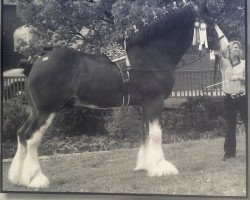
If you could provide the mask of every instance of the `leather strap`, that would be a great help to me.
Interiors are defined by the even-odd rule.
[[[116,65],[120,72],[121,77],[122,81],[122,90],[123,96],[122,103],[121,107],[126,106],[128,106],[130,102],[129,86],[130,84],[130,74],[129,72],[131,68],[130,67],[126,65],[125,59],[121,60],[120,60],[116,62]]]

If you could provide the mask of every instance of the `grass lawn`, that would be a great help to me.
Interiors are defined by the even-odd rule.
[[[102,152],[91,152],[67,155],[56,155],[44,158],[40,161],[43,171],[49,178],[51,183],[49,188],[38,191],[41,192],[82,192],[105,193],[121,193],[160,194],[193,195],[230,196],[246,196],[246,141],[244,135],[237,136],[237,158],[224,161],[222,161],[223,151],[223,138],[206,140],[190,141],[179,143],[163,145],[166,159],[174,164],[178,169],[180,173],[179,175],[154,178],[147,177],[145,171],[136,172],[132,170],[135,166],[138,149],[126,149]],[[28,189],[11,185],[8,181],[6,175],[11,162],[4,161],[3,166],[3,191],[29,191]]]

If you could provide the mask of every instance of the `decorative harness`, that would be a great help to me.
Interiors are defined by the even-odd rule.
[[[124,43],[124,47],[121,46],[116,43],[110,44],[105,48],[102,48],[101,51],[104,54],[111,60],[111,62],[115,63],[120,73],[122,85],[122,91],[123,95],[122,99],[122,103],[121,107],[128,106],[129,106],[130,100],[129,88],[130,82],[130,71],[131,69],[129,60],[127,55],[126,48],[126,41],[127,37],[125,37]]]

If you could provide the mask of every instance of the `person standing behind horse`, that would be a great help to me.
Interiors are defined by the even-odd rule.
[[[246,128],[247,124],[247,99],[245,91],[245,61],[241,59],[242,51],[241,45],[239,41],[233,41],[229,42],[223,33],[217,25],[215,28],[217,32],[220,42],[220,52],[216,54],[220,60],[220,69],[222,76],[222,89],[225,94],[223,101],[224,113],[225,119],[227,124],[225,137],[224,148],[225,153],[223,159],[234,158],[236,157],[236,136],[237,114],[239,112]]]

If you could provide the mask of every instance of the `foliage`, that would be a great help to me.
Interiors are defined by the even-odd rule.
[[[124,140],[128,139],[132,143],[139,142],[141,135],[141,118],[137,107],[129,107],[121,109],[107,110],[97,110],[78,107],[69,110],[65,110],[59,113],[54,120],[48,132],[45,136],[48,139],[55,137],[62,139],[66,137],[88,135],[86,136],[106,135],[111,140]],[[163,133],[167,132],[167,130],[179,130],[180,134],[186,134],[180,132],[184,132],[192,130],[204,132],[205,131],[210,131],[216,129],[222,130],[225,126],[223,115],[223,108],[221,100],[213,97],[198,97],[194,98],[189,98],[187,102],[183,103],[179,109],[174,111],[163,111],[162,123]],[[21,98],[19,99],[14,99],[3,104],[3,140],[11,139],[15,139],[17,131],[27,118],[28,115],[25,107],[21,103]]]
[[[107,134],[107,132],[104,128],[104,125],[105,121],[103,116],[105,115],[106,111],[101,110],[97,110],[80,107],[76,107],[68,110],[64,110],[58,113],[51,126],[51,128],[55,131],[51,133],[54,134],[59,135],[59,137],[71,136],[84,135],[92,135]]]
[[[129,107],[121,109],[107,110],[96,110],[77,107],[75,109],[65,110],[59,113],[44,136],[43,141],[39,148],[39,153],[43,155],[48,155],[60,153],[75,153],[87,151],[94,151],[124,148],[138,147],[141,139],[141,117],[137,107]],[[210,97],[198,97],[194,98],[188,98],[188,101],[182,104],[180,108],[176,110],[164,110],[162,118],[163,143],[169,143],[182,142],[188,140],[194,140],[204,138],[214,138],[223,136],[225,126],[225,122],[223,117],[222,102],[220,98]],[[5,158],[14,155],[15,150],[16,132],[28,117],[27,108],[20,103],[20,99],[13,99],[3,103],[3,131],[2,135],[4,154]],[[238,126],[239,130],[237,132],[244,132],[244,126]]]
[[[225,12],[224,12],[218,17],[218,21],[217,22],[229,40],[239,40],[244,47],[246,43],[245,38],[246,19],[245,18],[245,6],[246,1],[244,0],[225,0],[226,7],[225,8]]]
[[[188,98],[188,101],[182,104],[180,108],[180,112],[179,116],[181,121],[180,126],[180,128],[187,130],[188,129],[193,129],[199,131],[208,131],[216,129],[221,129],[225,128],[225,122],[223,118],[223,107],[222,103],[221,98],[207,97],[190,97],[192,98]]]
[[[93,0],[42,0],[17,0],[17,5],[18,14],[23,22],[28,25],[33,27],[33,31],[34,37],[30,47],[23,48],[21,52],[26,56],[37,56],[42,51],[44,47],[51,46],[55,48],[64,46],[92,53],[100,52],[101,47],[105,46],[111,42],[118,41],[123,42],[126,31],[128,35],[135,34],[136,30],[140,30],[146,25],[163,15],[172,11],[174,1],[170,0]],[[244,41],[244,19],[244,0],[235,1],[225,0],[226,9],[219,21],[219,24],[226,24],[223,20],[230,21],[229,25],[237,25],[237,29],[233,29],[229,27],[223,26],[225,33],[229,32],[229,39],[237,35],[241,41]],[[210,11],[220,7],[224,1],[220,0],[215,1],[207,0]],[[183,0],[176,0],[176,8],[179,9],[184,5]],[[201,5],[206,0],[193,0],[196,4]],[[219,11],[216,16],[219,16]]]
[[[22,105],[20,99],[16,98],[18,99],[13,99],[8,101],[4,101],[3,104],[3,113],[2,117],[3,117],[2,135],[2,139],[3,141],[10,140],[16,140],[17,136],[17,132],[18,130],[24,123],[28,117],[28,115],[26,107]]]
[[[223,107],[222,103],[221,98],[209,97],[197,97],[193,98],[188,98],[187,102],[183,103],[179,109],[172,111],[164,111],[162,115],[162,125],[163,133],[166,137],[167,142],[173,142],[169,135],[173,135],[178,132],[178,137],[182,138],[183,136],[184,140],[192,138],[193,139],[197,139],[201,137],[200,133],[215,130],[223,130],[225,127],[225,121],[223,117]],[[106,117],[106,122],[105,126],[109,134],[113,138],[122,138],[120,139],[128,138],[133,141],[139,141],[141,134],[141,117],[136,107],[131,107],[121,110],[114,110],[112,114]],[[219,131],[217,135],[221,136],[224,131]],[[190,133],[189,135],[185,134],[188,132]],[[171,130],[171,134],[168,131]],[[176,138],[175,140],[180,140]]]
[[[138,108],[136,107],[125,107],[121,109],[117,109],[113,110],[111,114],[106,116],[105,122],[106,120],[105,127],[107,131],[108,131],[110,136],[115,139],[138,138],[138,135],[140,135],[141,129],[141,118],[139,114],[138,113]]]

